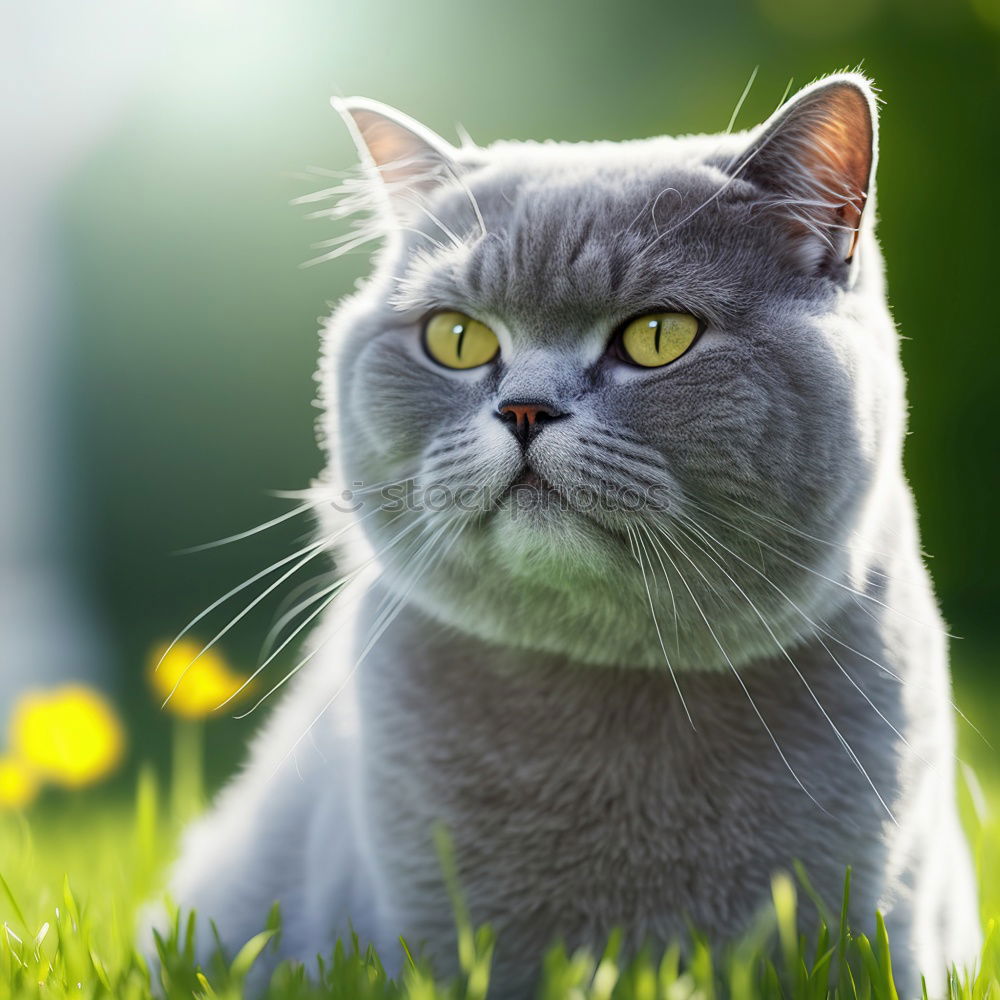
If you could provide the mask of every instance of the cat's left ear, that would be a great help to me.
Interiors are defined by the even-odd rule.
[[[764,202],[779,211],[797,240],[800,260],[812,271],[850,262],[855,255],[866,206],[872,196],[877,155],[877,102],[870,82],[859,73],[831,75],[801,90],[761,126],[753,143],[737,161],[734,172],[764,189]]]
[[[458,151],[448,142],[407,115],[379,102],[363,98],[335,98],[330,102],[345,121],[364,165],[380,179],[387,206],[398,219],[412,216],[416,210],[414,203],[443,182],[457,175],[459,169],[453,157]]]

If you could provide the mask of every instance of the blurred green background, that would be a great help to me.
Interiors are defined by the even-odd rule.
[[[925,548],[952,632],[960,704],[987,733],[992,728],[998,631],[995,573],[1000,557],[992,507],[998,484],[994,439],[998,206],[993,182],[1000,151],[1000,0],[703,0],[699,2],[474,3],[455,0],[247,3],[206,0],[161,8],[162,35],[138,86],[60,188],[54,210],[64,328],[58,355],[70,477],[85,583],[105,624],[117,690],[141,757],[164,752],[166,724],[146,689],[145,664],[149,649],[234,584],[283,555],[305,526],[295,523],[230,547],[180,557],[173,551],[250,527],[290,508],[267,490],[303,488],[321,467],[313,436],[317,319],[367,270],[364,253],[303,270],[312,244],[336,233],[290,201],[328,183],[305,168],[347,169],[356,159],[328,95],[362,94],[396,105],[452,140],[458,121],[483,144],[499,138],[612,139],[724,129],[754,66],[760,70],[736,126],[746,128],[770,114],[786,89],[838,68],[861,66],[880,86],[884,102],[878,204],[892,305],[902,335],[912,414],[906,464],[919,503]],[[235,664],[250,669],[271,619],[267,610],[248,619],[225,646]],[[254,721],[214,726],[211,758],[219,775],[231,766]],[[94,72],[129,37],[116,37],[113,19],[87,55]]]

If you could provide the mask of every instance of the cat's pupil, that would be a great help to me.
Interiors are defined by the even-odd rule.
[[[660,341],[662,329],[662,325],[659,320],[653,320],[649,322],[649,327],[655,331],[654,340],[654,351],[659,354],[660,348]]]

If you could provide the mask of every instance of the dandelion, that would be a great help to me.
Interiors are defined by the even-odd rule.
[[[183,822],[201,808],[204,802],[204,720],[227,702],[238,699],[251,690],[247,677],[232,670],[224,656],[217,647],[204,651],[201,643],[192,639],[186,639],[154,650],[150,658],[150,684],[164,708],[176,716],[174,729],[172,777],[172,812],[176,821]]]
[[[206,717],[228,700],[235,697],[245,685],[247,678],[233,671],[216,647],[203,652],[201,644],[190,640],[180,640],[171,648],[163,646],[155,650],[151,658],[151,683],[154,690],[162,699],[166,709],[183,718],[198,719]]]
[[[22,809],[31,804],[37,795],[39,788],[38,778],[28,765],[13,754],[0,755],[0,808]]]
[[[81,787],[99,780],[115,770],[124,755],[125,737],[123,727],[110,705],[98,692],[80,685],[70,685],[46,691],[29,692],[16,704],[11,722],[10,741],[12,754],[41,778],[68,787]]]

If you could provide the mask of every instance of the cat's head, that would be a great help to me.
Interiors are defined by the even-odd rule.
[[[458,149],[398,112],[362,99],[337,102],[366,161],[367,179],[348,189],[345,213],[365,201],[376,206],[357,239],[384,237],[372,277],[330,319],[321,376],[333,482],[354,488],[355,519],[393,590],[444,622],[493,641],[562,653],[589,662],[695,669],[768,654],[810,632],[810,621],[844,598],[860,563],[856,541],[882,467],[898,467],[902,391],[895,336],[884,300],[880,256],[872,231],[877,127],[875,97],[863,76],[843,73],[805,88],[761,126],[749,132],[620,142],[465,144]]]

